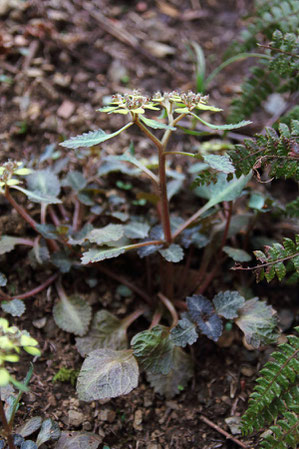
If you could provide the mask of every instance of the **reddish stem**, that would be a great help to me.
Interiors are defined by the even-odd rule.
[[[2,400],[0,398],[0,418],[2,422],[3,427],[5,434],[8,443],[9,449],[16,449],[14,444],[11,430],[9,425],[7,421],[4,409]]]
[[[25,293],[15,296],[12,298],[11,299],[15,298],[16,299],[26,299],[31,297],[39,293],[46,288],[57,279],[58,275],[58,273],[56,273],[53,275],[44,282],[37,287]]]
[[[15,209],[30,226],[37,232],[38,232],[36,227],[38,224],[27,212],[22,206],[17,203],[10,193],[9,190],[8,186],[6,184],[5,189],[5,196],[6,198]]]
[[[158,293],[158,296],[162,303],[163,303],[170,313],[172,317],[172,323],[171,328],[175,327],[177,325],[178,321],[178,315],[171,301],[165,296],[162,293]]]

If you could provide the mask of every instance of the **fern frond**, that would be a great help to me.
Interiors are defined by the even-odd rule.
[[[270,167],[270,176],[276,178],[284,177],[285,179],[292,178],[299,181],[299,121],[292,119],[291,126],[291,130],[286,124],[279,124],[279,134],[273,128],[266,128],[266,135],[256,135],[255,140],[251,139],[244,139],[244,145],[236,145],[235,150],[229,152],[229,154],[236,169],[236,174],[238,177],[242,174],[248,174],[253,169],[257,169],[265,167]]]
[[[264,449],[280,449],[295,448],[299,438],[298,419],[298,414],[299,410],[298,403],[299,389],[297,385],[299,372],[299,362],[298,358],[299,348],[299,338],[294,335],[288,335],[288,342],[278,346],[278,351],[273,352],[271,355],[272,360],[266,363],[264,367],[260,372],[261,376],[257,379],[257,383],[250,397],[248,408],[242,418],[242,432],[246,435],[255,431],[259,431],[270,423],[275,423],[268,429],[272,432],[267,434],[261,444]],[[299,326],[294,329],[299,333]]]

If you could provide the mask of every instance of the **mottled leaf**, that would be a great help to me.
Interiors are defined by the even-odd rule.
[[[139,369],[137,362],[131,350],[123,350],[119,351],[106,348],[93,351],[88,355],[83,364],[78,378],[77,387],[77,392],[80,400],[88,401],[111,398],[127,394],[138,386]]]
[[[124,226],[124,232],[126,237],[132,239],[143,239],[147,237],[149,232],[150,227],[147,223],[143,223],[135,221],[131,221],[131,222]]]
[[[160,249],[159,252],[168,262],[171,262],[176,263],[180,261],[184,258],[184,252],[180,245],[173,243],[169,246],[170,247],[164,249]]]
[[[49,419],[44,420],[42,424],[41,428],[36,440],[36,443],[38,447],[40,446],[47,441],[51,440],[55,440],[54,441],[59,439],[61,433],[59,425],[53,420],[51,418],[47,418]]]
[[[4,312],[9,314],[15,317],[19,317],[22,316],[26,309],[25,305],[23,301],[18,299],[14,299],[10,301],[2,301],[1,303],[1,307]]]
[[[237,311],[245,304],[245,299],[236,291],[226,291],[224,292],[219,292],[213,299],[214,306],[217,313],[227,319],[232,319],[237,317],[238,315]]]
[[[140,332],[134,336],[131,342],[131,347],[133,348],[133,352],[141,365],[147,372],[167,374],[171,369],[173,362],[173,356],[174,344],[171,340],[168,328],[158,325],[151,329]]]
[[[245,251],[241,249],[234,248],[229,246],[224,246],[223,249],[224,252],[235,261],[238,262],[246,262],[251,260],[251,255],[249,254]]]
[[[178,346],[184,347],[188,344],[190,345],[194,344],[197,340],[198,336],[195,323],[191,321],[187,313],[183,313],[180,320],[179,320],[177,325],[173,328],[171,330],[170,334],[170,338],[175,345]]]
[[[124,234],[124,226],[119,224],[108,224],[108,225],[102,228],[98,229],[94,229],[90,232],[87,234],[86,239],[93,243],[95,243],[99,245],[101,245],[108,242],[114,241],[118,241]]]
[[[238,312],[239,317],[235,321],[244,334],[247,342],[257,349],[261,343],[269,343],[276,340],[276,336],[274,333],[274,329],[276,325],[276,318],[274,315],[274,311],[272,307],[268,306],[257,298],[253,298],[253,299],[246,301],[243,307]]]
[[[73,333],[76,335],[83,336],[87,332],[91,317],[92,310],[90,305],[84,300],[80,296],[74,295],[68,297],[64,295],[61,295],[60,301],[56,303],[53,308],[53,315],[55,322],[62,330]]]
[[[121,320],[105,310],[101,310],[94,315],[91,327],[87,335],[81,338],[76,338],[76,346],[81,356],[84,357],[89,353],[96,349],[108,348],[118,350],[127,348],[127,342],[126,327]]]
[[[196,322],[202,333],[212,340],[217,341],[222,333],[222,322],[218,315],[216,315],[213,309],[211,302],[201,295],[195,295],[186,298],[188,312],[192,320]]]
[[[171,370],[166,375],[160,374],[155,374],[147,372],[147,379],[150,384],[154,389],[155,392],[165,396],[168,400],[169,399],[180,393],[181,390],[185,388],[188,382],[193,376],[193,367],[191,357],[187,354],[180,348],[176,346],[173,352],[173,365]]]
[[[38,430],[41,426],[42,422],[42,417],[38,416],[36,416],[31,418],[22,425],[16,429],[16,433],[22,435],[24,438],[32,434]]]
[[[69,432],[62,432],[61,436],[55,448],[56,449],[98,449],[101,442],[102,442],[103,438],[96,434],[88,432],[75,432],[77,431],[72,432],[68,431]]]

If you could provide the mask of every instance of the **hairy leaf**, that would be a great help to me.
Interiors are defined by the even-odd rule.
[[[236,248],[228,246],[224,246],[223,249],[224,252],[235,261],[238,262],[246,262],[251,260],[251,256],[246,251]]]
[[[271,306],[268,306],[257,298],[253,298],[253,299],[246,301],[243,307],[238,312],[239,317],[235,321],[235,322],[245,335],[246,341],[257,349],[261,343],[268,343],[276,340],[276,336],[274,333],[274,329],[276,325],[276,319],[274,315],[274,311]]]
[[[195,295],[186,298],[187,306],[188,311],[191,318],[197,325],[200,329],[202,333],[212,340],[217,341],[222,333],[222,322],[218,315],[216,315],[212,306],[212,303],[203,296],[201,295]]]
[[[4,254],[13,250],[16,245],[22,243],[20,238],[6,235],[2,235],[0,238],[0,255]]]
[[[224,292],[219,292],[213,299],[214,306],[217,313],[227,319],[232,319],[237,317],[238,315],[237,311],[245,304],[245,299],[236,291],[226,291]]]
[[[212,129],[223,130],[230,130],[235,129],[246,126],[252,123],[253,122],[244,120],[238,123],[233,124],[217,125],[207,122],[200,117],[195,114],[196,113],[192,113],[190,114],[205,125]]]
[[[188,382],[193,376],[193,367],[191,357],[187,354],[180,348],[176,346],[173,352],[173,365],[171,370],[166,375],[147,372],[147,379],[150,384],[154,389],[154,391],[164,396],[169,399],[180,393],[181,390],[185,388]]]
[[[77,392],[80,400],[88,401],[111,398],[127,394],[138,386],[139,371],[137,362],[131,350],[124,350],[118,351],[106,348],[92,351],[87,357],[83,364],[78,378],[77,387]]]
[[[42,445],[44,443],[50,440],[54,440],[54,441],[59,439],[61,433],[59,425],[53,420],[51,418],[47,418],[49,419],[44,420],[41,426],[40,432],[39,433],[37,437],[36,443],[38,447]]]
[[[97,434],[89,432],[79,432],[73,431],[75,432],[66,431],[68,432],[62,432],[61,436],[55,448],[56,449],[98,449],[101,442],[102,442],[103,438]]]
[[[204,160],[204,162],[208,164],[211,168],[223,173],[229,174],[230,173],[234,173],[235,169],[233,165],[229,156],[225,155],[221,156],[221,155],[208,154],[203,156]]]
[[[0,273],[0,287],[6,286],[7,282],[7,279],[5,275],[1,272]],[[0,243],[1,245],[1,241]]]
[[[82,147],[91,147],[98,144],[110,139],[116,136],[129,127],[128,124],[122,128],[115,132],[107,135],[107,133],[101,129],[95,131],[91,131],[87,133],[84,133],[75,137],[71,137],[70,139],[60,143],[60,145],[67,148],[74,149]]]
[[[146,118],[144,115],[140,115],[139,118],[144,124],[154,129],[167,129],[175,131],[176,129],[176,128],[157,121],[155,120]]]
[[[90,232],[87,234],[86,239],[93,243],[97,243],[99,245],[112,241],[116,241],[120,239],[124,234],[124,226],[119,224],[108,224],[108,225],[102,228],[98,229],[94,229]]]
[[[147,237],[149,232],[150,227],[147,223],[143,223],[135,221],[131,221],[131,222],[124,226],[124,232],[126,237],[132,239],[143,239]]]
[[[38,447],[36,443],[33,441],[31,440],[27,440],[25,441],[21,444],[20,449],[38,449]]]
[[[151,329],[140,332],[134,336],[131,341],[131,345],[134,354],[143,368],[148,372],[155,373],[167,374],[170,370],[173,364],[173,359],[174,343],[171,341],[169,331],[165,326],[157,325]]]
[[[86,187],[87,183],[87,180],[86,180],[81,172],[75,170],[68,173],[63,183],[63,185],[72,187],[76,192],[78,192],[82,190]]]
[[[76,338],[76,346],[81,356],[84,357],[93,350],[98,349],[107,348],[119,350],[127,348],[127,341],[126,328],[123,324],[123,322],[106,310],[101,310],[94,316],[90,330],[86,336],[80,338]]]
[[[37,431],[41,426],[42,422],[42,417],[38,416],[36,416],[31,418],[22,425],[16,429],[16,433],[21,435],[25,438],[26,437]]]
[[[184,252],[181,246],[177,244],[173,243],[169,246],[169,247],[164,249],[160,249],[159,252],[168,262],[171,262],[176,263],[181,261],[184,257]]]
[[[109,249],[90,249],[82,254],[81,261],[83,265],[85,265],[91,263],[95,263],[103,260],[117,257],[122,254],[128,249],[130,249],[130,247],[126,246],[122,247],[120,247]]]
[[[195,343],[198,339],[198,335],[196,329],[196,324],[190,320],[188,313],[183,313],[180,320],[179,320],[177,325],[173,328],[171,330],[170,334],[170,338],[175,345],[178,346],[184,347],[188,344],[191,345]]]
[[[31,201],[39,203],[50,204],[61,203],[61,201],[57,198],[60,192],[60,182],[57,176],[49,169],[35,171],[27,177],[27,182],[28,190],[23,188],[19,186],[14,186],[14,188],[24,193],[28,198]]]
[[[60,301],[55,304],[53,308],[53,315],[55,322],[62,330],[73,333],[76,335],[83,336],[87,332],[91,317],[92,310],[90,305],[84,300],[80,296],[74,295],[68,297],[64,295],[61,295]]]
[[[25,306],[24,301],[18,299],[14,299],[10,301],[2,301],[1,303],[1,307],[4,312],[9,314],[15,317],[19,317],[22,316],[25,311],[26,307]]]

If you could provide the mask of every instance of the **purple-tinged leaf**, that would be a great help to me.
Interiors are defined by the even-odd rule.
[[[197,325],[203,334],[212,340],[217,341],[221,335],[223,328],[221,319],[215,313],[211,302],[201,295],[195,295],[186,298],[188,311],[191,318]]]

